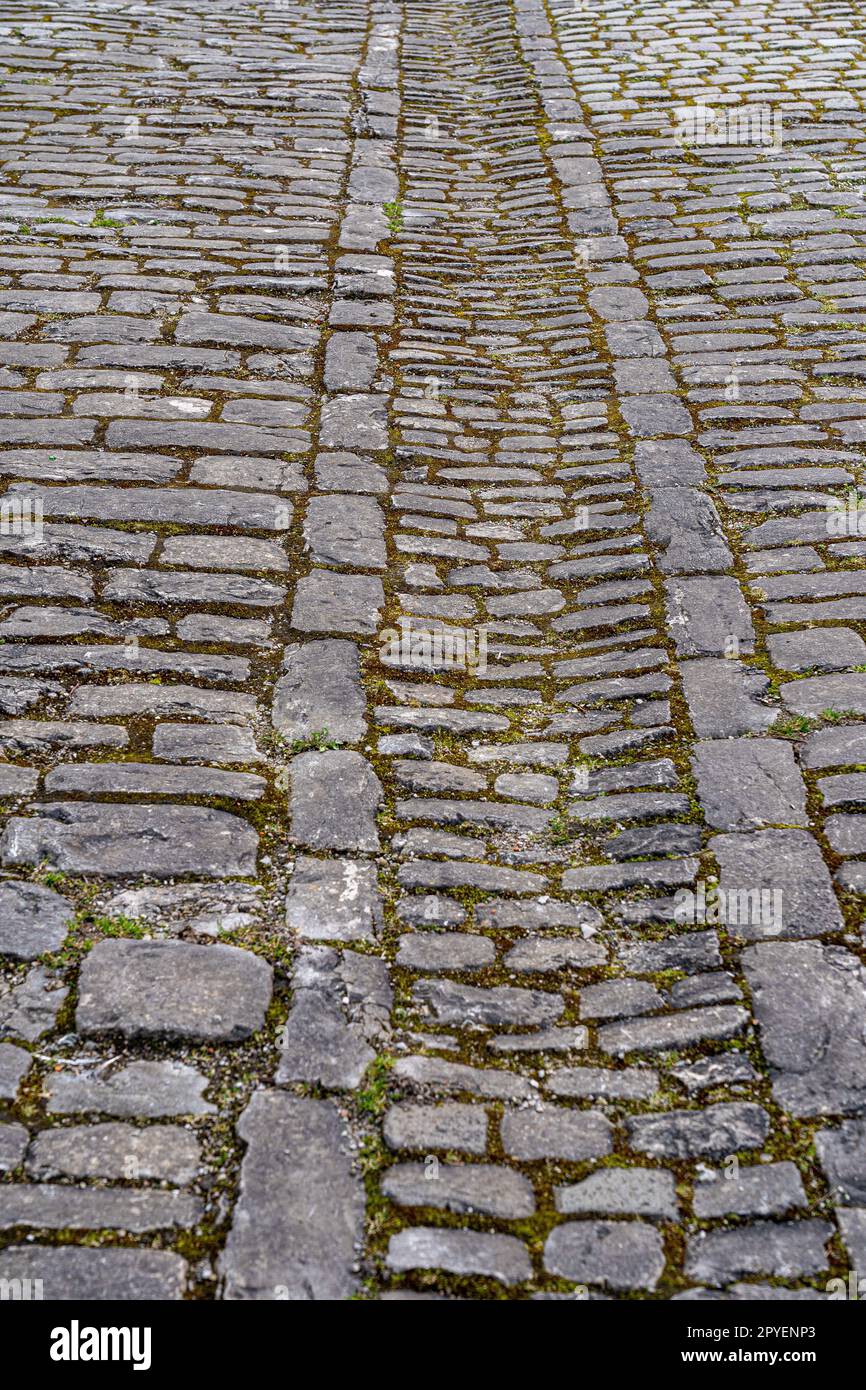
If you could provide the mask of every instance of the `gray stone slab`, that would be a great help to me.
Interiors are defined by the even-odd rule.
[[[383,919],[382,900],[377,884],[376,865],[352,859],[318,859],[300,855],[296,860],[286,899],[286,925],[304,939],[354,941],[371,939],[380,931]]]
[[[125,1248],[27,1245],[6,1247],[0,1254],[0,1280],[13,1286],[15,1281],[21,1281],[22,1295],[29,1288],[30,1296],[49,1301],[67,1302],[88,1301],[103,1302],[112,1300],[136,1302],[180,1300],[185,1290],[187,1265],[180,1256],[170,1251]]]
[[[563,1223],[554,1228],[547,1240],[544,1252],[544,1264],[548,1272],[578,1284],[594,1284],[617,1290],[654,1289],[663,1271],[665,1261],[662,1237],[655,1228],[640,1221],[581,1221]]]
[[[44,1082],[47,1110],[51,1114],[101,1113],[118,1117],[151,1119],[184,1116],[196,1117],[213,1113],[216,1107],[202,1097],[208,1083],[204,1075],[188,1064],[176,1061],[141,1061],[130,1062],[119,1068],[101,1068],[96,1072],[84,1067],[78,1074],[71,1068],[48,1073]]]
[[[65,1177],[80,1179],[103,1178],[135,1182],[151,1180],[179,1186],[186,1186],[196,1178],[200,1167],[199,1145],[193,1134],[178,1126],[155,1125],[143,1128],[121,1123],[105,1123],[93,1125],[56,1128],[39,1131],[30,1147],[26,1165],[28,1174],[38,1180]]]
[[[21,880],[8,880],[0,883],[0,954],[19,960],[34,959],[45,952],[56,951],[63,943],[74,915],[73,906],[58,894],[40,885]]]
[[[514,1236],[478,1233],[468,1230],[417,1227],[404,1230],[390,1238],[387,1257],[389,1267],[398,1272],[420,1269],[439,1269],[459,1275],[480,1275],[495,1279],[509,1287],[532,1277],[532,1267],[525,1246]]]
[[[365,695],[361,685],[358,649],[355,643],[346,640],[331,639],[309,642],[288,648],[284,656],[283,671],[275,686],[272,715],[273,726],[290,742],[310,739],[312,735],[326,731],[328,741],[354,743],[364,737],[367,728]]]
[[[291,761],[290,823],[293,840],[304,848],[371,851],[379,847],[376,814],[383,795],[381,784],[366,759],[359,753],[347,751],[305,752]]]
[[[273,968],[259,956],[227,945],[200,946],[182,942],[114,939],[100,941],[86,956],[80,972],[76,1025],[84,1036],[116,1032],[130,1038],[173,1038],[204,1042],[240,1042],[262,1027],[271,996]]]
[[[254,874],[258,836],[251,826],[232,814],[203,807],[113,804],[41,803],[35,816],[11,818],[0,840],[0,858],[7,866],[47,864],[72,873],[118,877],[144,875],[160,878],[193,873],[216,878]]]
[[[818,936],[843,930],[844,923],[827,868],[816,841],[809,832],[791,829],[713,835],[707,846],[720,865],[719,901],[724,903],[724,920],[729,930],[749,940],[764,938]]]
[[[866,1112],[866,1043],[862,1023],[866,1001],[866,971],[857,957],[842,947],[812,942],[779,942],[754,945],[743,952],[742,963],[751,991],[762,1047],[771,1071],[774,1094],[779,1104],[795,1115],[858,1114]]]
[[[698,793],[708,823],[715,828],[732,831],[759,828],[769,825],[809,825],[806,807],[806,790],[794,758],[790,744],[781,740],[739,738],[701,741],[695,745],[692,758]]]
[[[278,1085],[301,1081],[321,1086],[328,1090],[356,1090],[387,1036],[392,998],[386,963],[377,957],[322,948],[303,947],[294,963],[292,1007],[280,1041],[280,1057],[276,1078]]]
[[[365,635],[375,633],[379,626],[379,616],[384,605],[384,593],[381,580],[371,576],[333,573],[329,571],[316,569],[299,581],[296,588],[292,617],[292,626],[302,632],[333,632]]]
[[[364,1195],[360,1178],[354,1172],[343,1124],[335,1106],[329,1101],[308,1099],[272,1090],[257,1090],[238,1123],[238,1134],[247,1146],[241,1169],[240,1192],[220,1266],[224,1282],[223,1297],[231,1302],[285,1299],[292,1301],[345,1300],[357,1289],[356,1250],[363,1232]]]

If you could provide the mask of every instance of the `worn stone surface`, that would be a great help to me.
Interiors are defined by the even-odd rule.
[[[166,1037],[205,1041],[235,1042],[250,1036],[262,1026],[271,995],[273,969],[259,957],[231,946],[195,946],[175,941],[102,941],[88,955],[81,971],[76,1018],[77,1028],[86,1036],[116,1031],[130,1038]]]
[[[858,958],[844,948],[805,941],[755,945],[743,953],[743,965],[753,993],[755,1012],[765,1054],[773,1077],[773,1090],[778,1102],[795,1115],[856,1114],[866,1110],[866,1078],[863,1073],[866,1038],[859,1022],[866,997],[866,972]]]
[[[326,737],[328,741],[354,743],[364,736],[367,725],[365,717],[366,703],[361,689],[357,646],[346,640],[310,641],[287,651],[283,659],[284,673],[275,686],[273,709],[273,724],[287,741],[306,740],[315,735]]]
[[[170,1251],[122,1248],[92,1248],[70,1245],[55,1247],[40,1245],[10,1245],[0,1255],[0,1279],[30,1281],[30,1287],[35,1289],[37,1280],[41,1281],[41,1297],[47,1301],[161,1301],[182,1299],[186,1284],[186,1265],[183,1259]]]
[[[345,751],[303,753],[291,761],[291,794],[289,811],[292,834],[295,841],[306,848],[345,850],[376,850],[380,844],[375,815],[382,797],[381,784],[366,759],[358,753]]]
[[[270,1090],[256,1092],[238,1124],[238,1133],[247,1146],[242,1168],[238,1208],[221,1262],[225,1298],[234,1301],[283,1299],[311,1301],[346,1299],[358,1285],[353,1270],[363,1211],[363,1195],[359,1178],[353,1174],[342,1124],[335,1106],[329,1101],[311,1100]]]
[[[652,1227],[639,1221],[625,1222],[587,1221],[562,1223],[553,1230],[545,1245],[544,1261],[547,1271],[571,1281],[583,1284],[595,1284],[614,1289],[654,1289],[664,1266],[663,1244],[660,1233]]]
[[[188,873],[220,878],[254,873],[258,837],[252,828],[233,814],[201,807],[98,805],[43,803],[35,817],[10,819],[0,841],[0,858],[6,866],[31,866],[46,863],[64,872],[122,877],[144,874],[163,878]]]
[[[58,894],[37,884],[24,881],[10,881],[0,884],[0,954],[20,960],[34,959],[43,953],[56,950],[62,945],[74,915],[71,905]]]

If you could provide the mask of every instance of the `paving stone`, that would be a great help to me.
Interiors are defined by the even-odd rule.
[[[308,504],[304,525],[305,542],[313,561],[320,564],[346,566],[358,569],[384,569],[386,561],[384,538],[384,516],[377,502],[371,498],[357,495],[346,497],[337,494],[313,497]]]
[[[392,997],[385,963],[378,958],[323,948],[302,948],[295,963],[292,1006],[282,1035],[276,1081],[280,1084],[303,1081],[332,1090],[355,1090],[361,1083],[366,1070],[376,1057],[376,1046],[383,1046],[387,1034]]]
[[[784,1162],[750,1167],[739,1166],[730,1174],[726,1171],[715,1180],[695,1183],[693,1201],[694,1215],[701,1220],[733,1214],[747,1216],[768,1216],[781,1215],[792,1208],[806,1207],[807,1200],[799,1174],[793,1163]]]
[[[812,717],[820,717],[828,709],[866,715],[866,675],[858,673],[845,673],[810,677],[781,684],[780,696],[787,709],[796,714]]]
[[[486,1111],[481,1107],[464,1104],[446,1103],[435,1105],[425,1105],[403,1102],[388,1109],[384,1117],[383,1132],[386,1143],[390,1149],[423,1151],[442,1149],[482,1155],[486,1152],[488,1124]]]
[[[734,648],[745,656],[754,651],[754,632],[748,611],[736,580],[727,576],[713,576],[705,578],[677,578],[666,581],[668,625],[680,657],[699,657],[724,656]]]
[[[854,1270],[858,1273],[863,1268],[866,1251],[866,1209],[843,1209],[838,1212],[838,1218],[842,1241],[850,1257]]]
[[[28,1227],[33,1229],[114,1230],[136,1234],[195,1226],[202,1217],[202,1204],[199,1199],[184,1193],[115,1188],[91,1189],[72,1186],[36,1183],[28,1185],[4,1185],[0,1191],[0,1228]]]
[[[275,727],[287,741],[306,740],[317,734],[326,734],[328,741],[353,743],[364,737],[367,728],[366,703],[361,685],[357,645],[349,641],[333,639],[309,642],[285,650],[283,661],[283,674],[275,685],[272,719]]]
[[[866,1107],[862,1055],[866,1044],[858,1024],[866,992],[866,973],[857,957],[842,947],[806,942],[776,942],[752,946],[742,953],[743,968],[751,990],[762,1047],[771,1071],[774,1096],[783,1107],[795,1115],[858,1114]]]
[[[732,566],[731,553],[725,540],[719,516],[711,499],[700,489],[680,485],[650,489],[650,510],[646,522],[646,534],[651,544],[658,548],[659,569],[666,574],[687,574],[699,570],[704,573],[725,571]],[[639,404],[642,423],[651,423],[658,410],[647,406],[647,402],[671,398],[642,397]],[[660,412],[678,421],[689,416],[678,407],[665,404]],[[627,408],[639,403],[627,402],[624,411],[627,420],[636,412]],[[668,433],[687,433],[691,422],[683,429],[667,430]],[[636,432],[646,433],[663,432],[653,430],[641,430]],[[693,586],[688,592],[696,592]]]
[[[228,945],[199,946],[181,942],[120,940],[99,941],[87,956],[80,971],[76,1026],[85,1036],[117,1031],[128,1038],[183,1038],[191,1040],[235,1042],[247,1038],[262,1027],[271,996],[272,969],[261,957]]]
[[[146,1119],[206,1115],[214,1112],[216,1107],[202,1096],[208,1084],[207,1078],[190,1065],[175,1061],[133,1061],[111,1071],[101,1067],[96,1075],[87,1068],[79,1073],[65,1070],[47,1074],[44,1084],[48,1112],[54,1114],[103,1113],[122,1118],[140,1117]]]
[[[364,635],[376,632],[379,624],[379,615],[385,602],[381,579],[362,575],[338,574],[323,570],[314,570],[297,583],[292,614],[292,626],[303,632],[334,632]]]
[[[430,935],[412,934],[401,935],[397,963],[408,968],[427,972],[452,971],[468,971],[482,969],[492,964],[496,958],[496,949],[494,943],[486,937],[450,932]]]
[[[547,1089],[554,1095],[566,1097],[599,1097],[628,1100],[647,1100],[657,1091],[659,1082],[658,1073],[649,1067],[627,1067],[618,1070],[594,1067],[572,1067],[554,1071],[549,1077]]]
[[[724,895],[727,928],[747,939],[814,936],[843,930],[843,921],[827,869],[815,840],[807,832],[798,830],[765,830],[739,834],[712,835],[708,847],[720,865],[719,896]]]
[[[34,1042],[53,1027],[56,1018],[68,995],[68,990],[55,974],[42,967],[33,966],[24,977],[0,989],[0,1034],[30,1042]]]
[[[607,960],[607,952],[600,944],[590,941],[548,937],[544,938],[527,938],[519,942],[506,953],[504,963],[509,970],[523,972],[539,972],[546,973],[568,969],[586,969],[605,964]]]
[[[716,1056],[689,1062],[677,1063],[672,1069],[675,1079],[691,1095],[697,1094],[717,1086],[735,1085],[742,1082],[750,1082],[756,1080],[758,1075],[748,1058],[737,1053],[721,1053]]]
[[[6,1173],[12,1171],[20,1165],[24,1157],[29,1140],[29,1133],[21,1124],[0,1122],[0,1172]]]
[[[488,1164],[471,1165],[433,1162],[396,1164],[386,1171],[381,1183],[383,1194],[401,1206],[442,1209],[461,1214],[477,1213],[507,1219],[518,1219],[530,1216],[535,1212],[535,1201],[531,1183],[524,1176],[505,1167]]]
[[[444,980],[434,980],[417,983],[413,990],[414,1000],[440,1024],[458,1023],[476,1028],[525,1027],[548,1024],[558,1019],[564,1010],[564,1002],[560,995],[506,986],[480,988]]]
[[[534,1160],[546,1158],[558,1158],[573,1161],[583,1161],[604,1156],[612,1150],[612,1134],[610,1122],[601,1113],[556,1108],[551,1106],[537,1109],[520,1109],[506,1110],[502,1120],[502,1141],[506,1154],[521,1160]]]
[[[31,1056],[25,1049],[6,1043],[0,1043],[0,1101],[14,1101],[21,1081],[28,1071],[31,1064]]]
[[[742,830],[761,827],[768,824],[808,825],[805,801],[805,787],[796,765],[790,745],[780,740],[723,739],[702,741],[695,745],[692,761],[700,799],[709,824],[721,830]]]
[[[291,776],[290,817],[292,837],[296,843],[308,848],[342,850],[376,850],[380,844],[375,815],[382,798],[382,786],[366,759],[355,751],[306,752],[294,758],[290,764]]]
[[[734,1279],[756,1274],[770,1275],[782,1278],[794,1278],[815,1275],[828,1267],[825,1245],[834,1230],[827,1222],[814,1220],[784,1223],[760,1222],[730,1230],[703,1231],[689,1238],[686,1269],[687,1277],[717,1284],[727,1283]]]
[[[128,1124],[105,1123],[86,1127],[57,1128],[42,1131],[35,1137],[27,1156],[27,1173],[36,1180],[60,1177],[87,1178],[97,1177],[132,1180],[154,1180],[180,1186],[188,1185],[195,1179],[200,1167],[199,1146],[194,1136],[179,1126],[152,1126],[140,1129]]]
[[[684,695],[695,734],[702,739],[732,738],[740,735],[764,733],[777,718],[778,710],[763,701],[770,687],[767,677],[738,661],[707,657],[703,659],[684,661],[680,667]]]
[[[511,1074],[503,1069],[482,1068],[432,1057],[416,1057],[400,1058],[395,1064],[394,1071],[396,1076],[419,1086],[428,1086],[441,1092],[455,1094],[471,1094],[481,1097],[495,1099],[526,1100],[533,1095],[533,1088],[525,1078]]]
[[[636,1168],[608,1168],[599,1170],[573,1185],[556,1187],[555,1192],[556,1210],[562,1214],[601,1213],[612,1215],[635,1215],[664,1220],[675,1220],[678,1212],[674,1175],[660,1170]]]
[[[770,634],[767,639],[768,651],[773,665],[783,671],[803,672],[816,670],[839,671],[866,662],[866,645],[858,635],[849,628],[824,628],[794,632]]]
[[[346,1299],[358,1285],[353,1269],[363,1216],[363,1191],[359,1177],[353,1173],[342,1121],[332,1102],[302,1098],[272,1090],[256,1091],[238,1123],[238,1134],[247,1145],[241,1169],[240,1188],[235,1218],[219,1263],[225,1283],[223,1297],[230,1301]]]
[[[159,723],[154,730],[153,745],[154,755],[158,758],[174,762],[255,763],[263,761],[251,731],[232,724],[204,726],[181,724]]]
[[[0,953],[19,960],[31,960],[46,952],[56,951],[63,943],[74,915],[72,906],[61,896],[44,887],[21,880],[0,882]]]
[[[708,1041],[732,1038],[742,1034],[748,1022],[748,1013],[738,1006],[715,1005],[704,1008],[685,1009],[676,1013],[603,1025],[598,1031],[598,1048],[615,1056],[624,1056],[634,1051],[667,1051]]]
[[[769,1119],[762,1107],[750,1103],[724,1102],[708,1106],[703,1110],[672,1110],[664,1113],[633,1116],[626,1122],[630,1147],[653,1157],[686,1158],[705,1155],[710,1157],[723,1158],[740,1150],[759,1148],[763,1143],[769,1129]]]
[[[379,932],[383,922],[382,899],[377,887],[377,873],[374,865],[350,859],[321,860],[300,855],[296,860],[286,899],[286,924],[290,930],[307,939],[355,941],[369,939]]]
[[[837,1127],[831,1126],[816,1131],[815,1146],[829,1186],[835,1201],[856,1206],[866,1202],[866,1122],[859,1120],[846,1120]]]

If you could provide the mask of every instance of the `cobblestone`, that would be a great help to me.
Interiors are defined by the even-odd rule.
[[[865,417],[862,43],[853,6],[684,11],[670,0],[608,12],[569,0],[347,0],[346,4],[80,6],[49,13],[17,0],[0,46],[4,195],[0,208],[0,1140],[0,1279],[42,1279],[46,1299],[659,1299],[813,1299],[842,1265],[866,1262],[863,896],[866,891],[866,548],[861,527]]]

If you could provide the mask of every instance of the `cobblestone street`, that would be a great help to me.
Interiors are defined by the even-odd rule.
[[[866,23],[854,0],[687,4],[682,0],[58,0],[6,0],[0,27],[0,1296],[62,1300],[818,1300],[866,1265]]]

